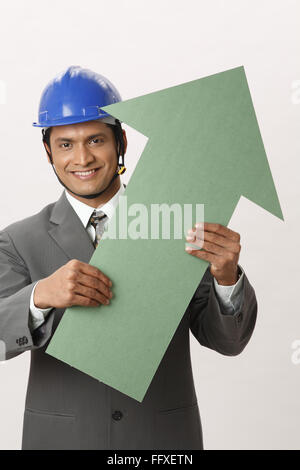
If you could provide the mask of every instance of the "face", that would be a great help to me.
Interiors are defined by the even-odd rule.
[[[105,189],[110,182],[117,169],[117,150],[113,130],[100,120],[60,126],[52,127],[50,138],[50,144],[51,150],[47,147],[52,154],[53,161],[57,174],[64,184],[74,192],[85,195],[95,193]],[[123,132],[126,151],[127,143],[125,131]]]

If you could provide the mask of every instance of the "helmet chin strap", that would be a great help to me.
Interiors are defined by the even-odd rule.
[[[118,166],[120,167],[118,171],[116,171],[109,183],[104,190],[100,191],[96,193],[85,195],[80,194],[73,191],[65,185],[61,179],[59,177],[55,169],[52,158],[52,155],[46,150],[48,155],[50,159],[51,165],[56,176],[58,180],[61,184],[63,186],[69,191],[75,195],[87,199],[94,199],[102,194],[106,191],[108,190],[112,183],[115,179],[117,177],[121,174],[125,172],[126,169],[124,165],[124,157],[125,156],[121,155],[122,159],[122,163],[121,166],[118,162]]]

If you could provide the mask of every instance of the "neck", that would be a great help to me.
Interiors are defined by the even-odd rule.
[[[70,195],[82,202],[94,208],[98,208],[98,207],[103,205],[111,199],[117,192],[120,188],[121,183],[119,175],[112,183],[110,186],[104,193],[93,199],[89,199],[83,198],[72,193],[66,189]]]

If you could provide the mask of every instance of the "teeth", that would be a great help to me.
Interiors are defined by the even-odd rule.
[[[95,170],[89,170],[91,171],[81,172],[74,172],[76,175],[85,176],[89,175],[95,172]]]

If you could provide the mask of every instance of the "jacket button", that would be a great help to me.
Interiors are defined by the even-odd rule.
[[[118,410],[117,410],[112,414],[112,418],[117,421],[121,419],[123,416],[122,412]]]

